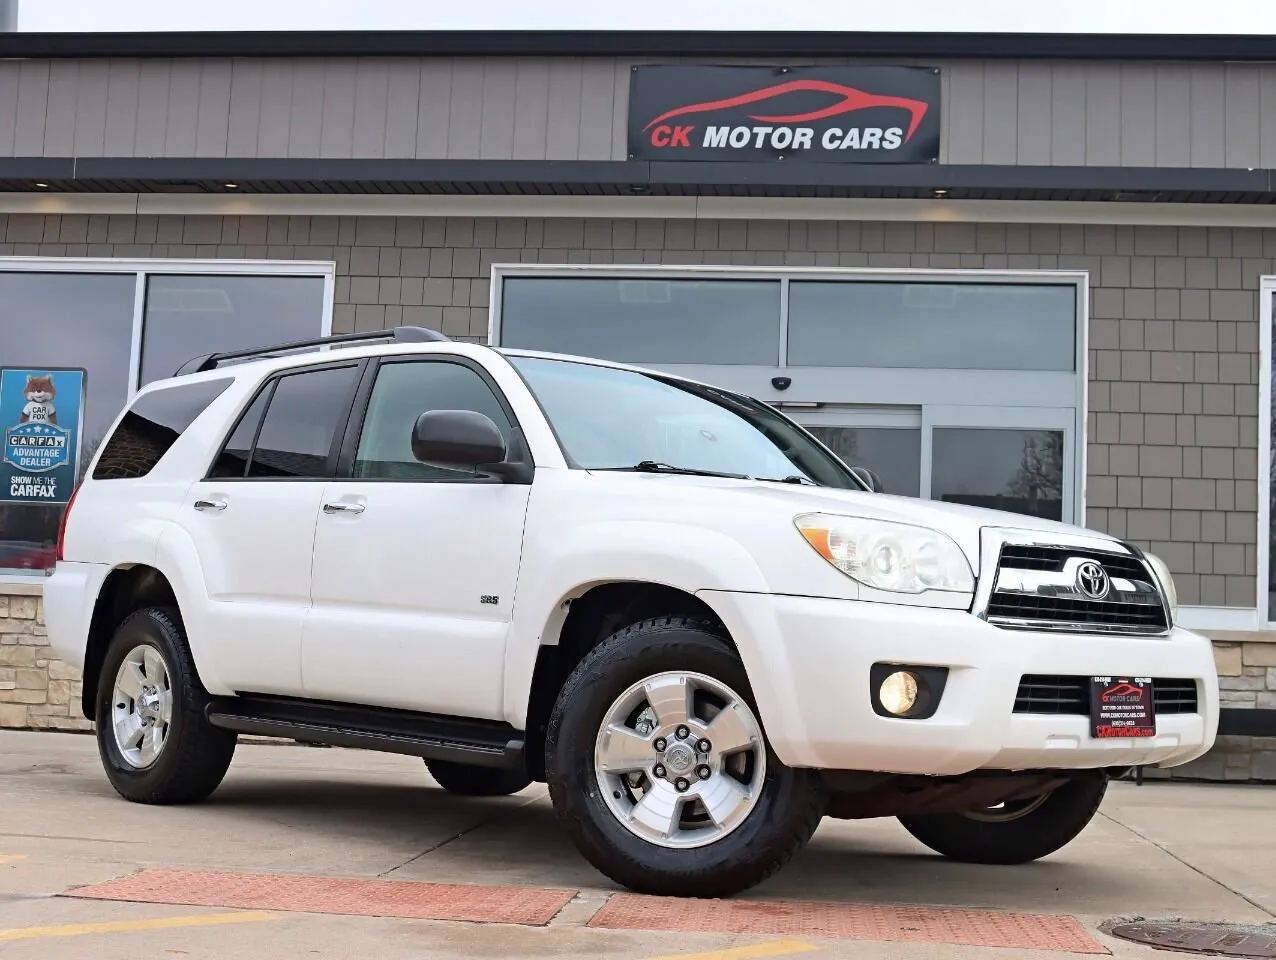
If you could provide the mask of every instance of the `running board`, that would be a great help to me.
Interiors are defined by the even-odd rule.
[[[521,770],[524,765],[524,735],[506,723],[434,715],[396,710],[260,695],[244,695],[214,699],[204,710],[210,725],[242,734],[290,739],[302,742],[371,750],[484,767]]]

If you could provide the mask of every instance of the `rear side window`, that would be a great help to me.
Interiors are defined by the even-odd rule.
[[[331,476],[330,466],[337,432],[344,427],[361,367],[352,366],[327,368],[282,376],[264,390],[248,409],[229,437],[210,474],[212,478],[245,477],[249,479],[286,478],[305,479]]]
[[[233,381],[230,377],[156,389],[140,396],[125,414],[104,447],[93,471],[93,480],[134,479],[146,476],[194,421]]]

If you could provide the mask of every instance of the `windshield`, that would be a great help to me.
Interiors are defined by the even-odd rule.
[[[795,482],[807,482],[844,489],[865,489],[847,467],[795,424],[765,404],[738,394],[644,373],[570,361],[514,355],[508,357],[537,397],[572,466],[594,470],[681,470]]]

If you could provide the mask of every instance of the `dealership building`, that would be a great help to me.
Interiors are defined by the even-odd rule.
[[[0,352],[7,453],[0,479],[0,727],[83,729],[78,675],[49,656],[39,598],[66,493],[129,395],[200,353],[400,325],[432,326],[457,339],[599,356],[691,375],[774,402],[854,464],[872,469],[890,492],[1050,517],[1119,535],[1163,557],[1176,577],[1182,623],[1214,639],[1225,713],[1217,749],[1176,776],[1276,781],[1276,632],[1272,561],[1272,306],[1276,288],[1276,69],[1269,37],[615,32],[0,34]],[[50,402],[75,422],[57,484],[9,458],[21,411]],[[46,398],[44,376],[68,387]]]

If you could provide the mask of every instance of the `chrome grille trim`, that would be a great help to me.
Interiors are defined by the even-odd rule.
[[[1093,634],[1122,634],[1149,637],[1167,637],[1172,625],[1166,598],[1153,571],[1140,550],[1132,544],[1084,535],[1062,534],[1041,535],[1031,531],[987,527],[981,531],[979,574],[971,613],[1002,629]],[[1078,591],[1076,570],[1087,558],[1099,561],[1109,573],[1112,592],[1101,600],[1093,600]],[[1078,555],[1066,557],[1061,570],[1052,554],[1067,554],[1073,550]],[[1015,558],[1003,566],[1003,553]],[[1032,558],[1033,550],[1042,552],[1042,557]]]

